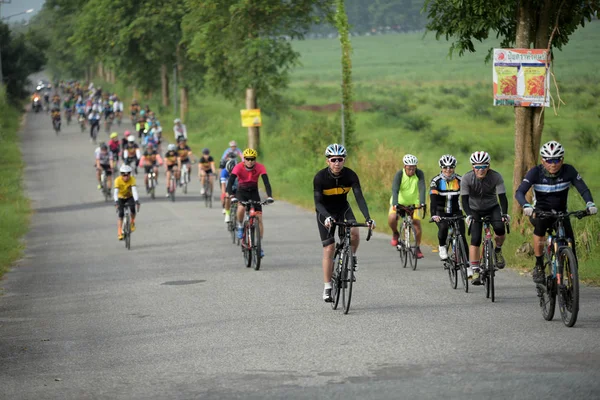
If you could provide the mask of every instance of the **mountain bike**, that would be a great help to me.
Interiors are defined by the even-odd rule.
[[[265,205],[270,203],[267,201],[262,201],[249,200],[238,202],[246,208],[243,226],[243,234],[240,242],[242,251],[244,258],[244,263],[247,268],[254,266],[254,270],[259,270],[261,263],[261,241],[258,216],[255,210],[255,205]]]
[[[370,227],[367,224],[354,222],[333,222],[332,224],[338,226],[340,230],[339,235],[340,241],[336,243],[334,256],[332,282],[332,293],[333,301],[331,304],[333,310],[337,309],[341,296],[344,314],[349,312],[352,296],[353,285],[355,281],[354,271],[356,259],[351,246],[351,227]],[[369,241],[372,234],[372,229],[369,229],[366,240]]]
[[[416,232],[413,223],[413,214],[415,210],[423,209],[425,213],[425,205],[424,207],[412,205],[408,206],[400,205],[396,205],[396,211],[398,218],[402,218],[402,226],[400,229],[400,234],[397,247],[400,257],[400,262],[404,269],[409,262],[413,270],[416,270],[417,264],[417,243]]]
[[[446,245],[448,256],[447,260],[443,260],[444,269],[448,271],[448,275],[451,288],[456,289],[458,285],[458,276],[460,271],[461,280],[465,292],[468,292],[468,281],[467,268],[469,267],[468,254],[465,248],[464,239],[460,231],[460,225],[459,221],[465,219],[464,215],[459,216],[445,217],[440,217],[440,221],[448,221],[449,223],[448,236],[446,241]],[[430,222],[434,222],[432,219]]]
[[[151,198],[155,200],[155,191],[157,184],[156,173],[154,172],[154,168],[152,168],[147,174],[147,180],[148,182],[146,188],[147,193],[149,193]]]
[[[492,222],[499,222],[497,221],[493,221],[490,216],[486,216],[479,219],[479,221],[483,223],[484,239],[482,256],[480,260],[480,277],[481,283],[485,288],[486,298],[490,298],[492,302],[495,302],[495,274],[498,269],[495,262],[494,251]],[[504,221],[501,221],[505,223],[506,229],[506,233],[510,234],[510,227],[508,223]]]
[[[227,229],[230,233],[232,240],[233,244],[240,244],[240,239],[237,238],[236,229],[236,224],[237,206],[238,208],[237,202],[232,202],[230,208],[230,220],[227,224]]]
[[[546,280],[545,284],[536,284],[537,293],[540,300],[540,306],[544,320],[551,321],[554,315],[557,296],[562,320],[567,327],[575,326],[579,309],[579,287],[578,264],[572,248],[572,240],[566,237],[563,221],[573,215],[579,219],[589,216],[587,210],[582,210],[570,212],[547,212],[539,210],[534,210],[535,216],[539,218],[551,218],[555,220],[553,227],[548,230],[547,244],[544,251],[545,261]]]

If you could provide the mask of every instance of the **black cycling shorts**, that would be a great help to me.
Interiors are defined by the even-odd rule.
[[[332,226],[330,229],[326,228],[324,224],[326,217],[317,212],[316,215],[319,232],[323,247],[333,244],[335,241],[335,233],[337,226]],[[356,219],[349,205],[345,210],[337,213],[332,213],[331,215],[334,220],[338,222],[356,222]],[[337,235],[341,238],[343,235],[343,231],[340,229]]]
[[[236,194],[236,198],[240,201],[246,201],[250,200],[257,201],[261,201],[258,189],[244,190],[240,188],[239,187]],[[254,205],[255,211],[260,212],[262,211],[262,207],[259,203]]]
[[[136,215],[136,205],[134,200],[133,197],[131,197],[127,199],[118,198],[118,215],[121,220],[124,216],[124,209],[127,205],[130,209],[131,215],[134,216]]]
[[[112,176],[112,170],[110,166],[111,165],[101,164],[100,165],[100,166],[105,172],[107,176]]]
[[[167,165],[167,170],[170,171],[174,171],[172,170],[178,166],[178,164],[173,164],[171,165]]]
[[[483,223],[477,220],[488,215],[492,219],[491,225],[496,236],[501,236],[505,235],[505,227],[504,222],[501,221],[502,215],[500,205],[498,205],[488,210],[480,210],[478,211],[472,210],[473,221],[470,227],[471,240],[470,243],[473,246],[480,247],[482,240],[482,235]]]
[[[150,166],[144,166],[145,172],[146,174],[152,172],[157,166],[158,165],[154,164]]]

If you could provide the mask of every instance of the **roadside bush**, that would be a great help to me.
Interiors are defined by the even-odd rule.
[[[600,136],[598,133],[597,128],[596,130],[586,125],[579,125],[575,131],[575,138],[578,143],[578,147],[582,150],[586,151],[595,150],[597,149],[600,142]]]
[[[417,114],[412,115],[407,115],[403,117],[404,124],[407,129],[418,132],[426,130],[431,128],[432,123],[431,122],[431,117]]]

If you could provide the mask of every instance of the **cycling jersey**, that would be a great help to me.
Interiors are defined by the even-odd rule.
[[[550,176],[542,165],[536,166],[529,170],[515,193],[515,198],[522,206],[528,203],[525,196],[529,189],[533,186],[534,198],[534,203],[535,207],[545,211],[555,210],[558,211],[567,211],[567,206],[568,192],[571,185],[575,186],[585,202],[593,202],[592,196],[588,187],[574,167],[568,164],[564,164],[555,176]]]
[[[461,180],[461,175],[456,175],[452,180],[446,180],[442,173],[433,178],[430,184],[430,207],[431,215],[456,214],[463,214],[460,209],[459,200]]]
[[[201,170],[206,172],[211,171],[212,171],[211,165],[214,161],[213,157],[209,155],[206,159],[204,155],[203,156],[199,158],[198,164],[199,164]]]
[[[178,155],[177,151],[169,151],[165,153],[166,166],[172,166],[177,164]]]
[[[339,175],[334,175],[328,167],[319,171],[315,176],[313,182],[315,207],[317,212],[326,218],[334,214],[340,214],[350,206],[347,200],[347,195],[352,189],[359,208],[366,219],[370,219],[368,208],[361,189],[359,179],[356,173],[352,170],[346,167],[341,170]]]
[[[174,133],[175,141],[176,139],[176,142],[179,137],[184,137],[186,140],[187,138],[187,130],[185,125],[184,124],[178,125],[176,124],[173,129]]]
[[[95,151],[95,159],[99,161],[100,165],[110,165],[110,161],[112,158],[112,152],[108,151],[104,152],[102,152],[99,146]]]
[[[185,145],[184,147],[178,147],[177,150],[178,155],[182,162],[186,162],[190,161],[188,159],[189,153],[191,153],[191,149],[189,146]]]
[[[152,166],[159,164],[162,164],[162,159],[156,150],[151,150],[153,151],[146,150],[143,154],[140,161],[140,165],[147,166],[151,165]]]
[[[243,163],[237,164],[233,169],[230,176],[227,188],[227,192],[230,193],[230,183],[233,184],[232,178],[233,176],[237,177],[239,189],[246,190],[258,190],[258,181],[260,176],[266,176],[267,172],[263,164],[256,162],[252,169],[247,169]],[[268,179],[262,178],[265,183],[265,187],[267,191],[267,195],[271,198],[271,188],[268,184]]]
[[[115,155],[119,154],[120,150],[120,144],[118,140],[115,140],[117,141],[111,139],[110,141],[109,139],[108,145],[111,152]]]
[[[137,190],[135,191],[132,189],[136,187],[136,180],[134,176],[130,176],[128,181],[126,183],[123,179],[121,175],[115,179],[114,184],[115,192],[115,201],[117,200],[116,198],[121,199],[127,199],[133,197],[137,202]]]
[[[124,153],[123,158],[126,159],[130,159],[135,158],[140,159],[141,157],[141,151],[137,143],[128,143],[128,144],[124,149]]]
[[[506,213],[507,209],[507,205],[502,204],[506,198],[506,191],[502,176],[497,172],[490,169],[483,179],[478,179],[472,170],[468,172],[462,177],[460,193],[463,198],[463,207],[469,216],[471,210],[477,211],[490,210],[498,204],[498,197],[501,198],[502,213]]]
[[[415,174],[409,177],[405,173],[403,169],[400,169],[395,176],[392,185],[392,195],[390,199],[390,205],[395,206],[396,204],[407,205],[416,205],[425,204],[425,181],[423,172],[419,169],[416,169]]]

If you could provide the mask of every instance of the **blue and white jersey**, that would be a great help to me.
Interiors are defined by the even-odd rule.
[[[529,170],[515,193],[515,197],[521,205],[527,204],[526,195],[529,189],[533,187],[534,197],[534,206],[539,209],[546,211],[554,210],[559,211],[567,211],[568,192],[571,185],[575,186],[583,198],[587,202],[593,202],[591,192],[575,168],[568,164],[563,164],[559,172],[552,177],[541,164]]]

